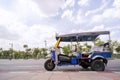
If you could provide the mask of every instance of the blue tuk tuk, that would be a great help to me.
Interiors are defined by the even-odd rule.
[[[112,51],[110,49],[110,42],[105,43],[99,46],[95,46],[92,50],[92,51],[86,54],[84,54],[80,51],[76,51],[77,55],[72,55],[68,56],[70,55],[61,54],[59,53],[59,49],[62,47],[59,47],[60,42],[78,42],[91,41],[95,42],[93,41],[100,35],[107,35],[105,34],[109,35],[109,41],[110,39],[110,32],[108,31],[99,31],[95,32],[88,32],[76,33],[68,34],[60,35],[56,35],[56,40],[57,40],[54,46],[54,49],[51,50],[51,53],[46,56],[50,58],[46,60],[44,64],[44,68],[49,71],[52,71],[55,67],[56,66],[60,66],[75,65],[79,65],[84,68],[87,69],[89,67],[92,69],[90,70],[97,71],[104,71],[105,69],[106,64],[107,66],[108,60],[110,57],[111,59]]]

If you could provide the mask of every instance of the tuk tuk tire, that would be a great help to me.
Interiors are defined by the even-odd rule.
[[[55,65],[52,59],[48,59],[44,64],[44,68],[48,71],[52,71],[55,67]]]
[[[105,69],[105,65],[103,61],[99,60],[96,60],[92,61],[91,65],[91,69],[94,71],[104,71]]]

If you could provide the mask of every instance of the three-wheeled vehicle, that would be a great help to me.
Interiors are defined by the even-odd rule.
[[[50,51],[52,52],[46,56],[50,58],[47,60],[46,61],[44,64],[44,68],[49,71],[52,71],[55,67],[56,66],[60,66],[75,65],[79,65],[84,68],[87,69],[89,67],[92,69],[90,70],[97,71],[104,71],[105,69],[106,64],[107,66],[108,60],[110,57],[111,59],[112,52],[109,50],[110,46],[110,42],[105,43],[99,46],[95,46],[92,50],[93,51],[86,53],[88,54],[83,54],[83,53],[79,51],[75,52],[78,54],[76,55],[71,55],[69,56],[64,54],[60,54],[59,51],[60,47],[59,46],[60,42],[78,42],[89,41],[93,41],[93,43],[95,39],[100,35],[105,35],[105,34],[109,35],[109,40],[110,38],[110,32],[108,31],[100,31],[96,32],[88,32],[76,33],[68,34],[60,35],[56,35],[56,40],[57,40],[54,46],[54,49]]]

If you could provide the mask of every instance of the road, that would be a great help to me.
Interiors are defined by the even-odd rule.
[[[27,60],[19,59],[20,60],[16,60],[12,59],[14,60],[0,60],[0,80],[60,80],[58,79],[65,80],[94,80],[92,79],[97,80],[95,79],[100,80],[120,80],[120,59],[116,59],[112,60],[109,61],[107,66],[104,72],[91,71],[90,69],[86,69],[88,70],[83,69],[79,66],[67,66],[57,67],[53,70],[55,71],[50,72],[45,70],[44,68],[44,64],[45,60],[44,59],[36,60],[31,59]]]

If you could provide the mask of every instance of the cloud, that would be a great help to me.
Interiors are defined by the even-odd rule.
[[[72,21],[72,17],[73,11],[71,10],[68,10],[64,11],[61,17],[62,18],[66,18],[71,21]]]
[[[120,14],[119,16],[120,10],[120,9],[114,8],[110,8],[112,9],[108,9],[103,12],[103,17],[108,18],[119,18],[120,20]]]
[[[94,27],[93,28],[91,31],[104,31],[108,30],[104,27],[106,26],[102,24]]]
[[[39,8],[40,7],[36,5],[36,3],[31,0],[18,0],[10,3],[13,3],[10,5],[4,4],[6,5],[5,7],[1,5],[0,8],[0,24],[7,25],[9,25],[18,23],[22,23],[30,25],[33,25],[36,20],[37,23],[38,19],[40,20],[48,16],[42,12]]]
[[[93,24],[102,24],[100,23],[106,24],[110,24],[112,20],[113,23],[114,21],[114,25],[113,26],[117,25],[117,22],[115,25],[115,20],[116,20],[120,19],[120,14],[119,16],[120,10],[120,8],[117,7],[119,7],[117,3],[119,3],[119,0],[117,1],[118,0],[114,0],[113,5],[113,7],[111,8],[104,9],[103,7],[103,12],[102,10],[101,14],[98,14],[96,13],[100,11],[98,11],[97,10],[95,14],[93,10],[94,15],[90,18],[92,19],[91,22]],[[108,3],[107,1],[106,3]]]
[[[56,31],[56,29],[52,27],[50,27],[47,25],[34,25],[30,27],[29,26],[27,31],[24,35],[23,34],[24,38],[28,38],[26,37],[33,39],[32,37],[34,37],[34,39],[36,39],[39,41],[39,39],[44,39],[43,40],[51,37],[52,35],[53,37]],[[38,39],[36,38],[40,38]]]
[[[76,24],[82,24],[86,22],[86,19],[83,12],[80,10],[79,9],[76,15],[77,16],[74,16],[73,22]]]
[[[56,15],[60,7],[63,5],[64,1],[65,0],[33,0],[35,3],[36,1],[36,3],[39,7],[40,10],[47,16],[52,16]]]
[[[28,44],[30,48],[31,47],[44,47],[44,42],[45,40],[49,42],[48,44],[47,42],[48,46],[49,46],[54,44],[55,38],[55,34],[57,31],[56,29],[47,25],[35,25],[29,26],[21,24],[18,24],[16,25],[15,25],[11,27],[6,28],[5,26],[0,26],[0,33],[1,31],[0,37],[0,41],[5,43],[6,45],[0,45],[0,47],[3,47],[5,49],[11,47],[9,46],[8,45],[8,44],[12,42],[14,45],[14,49],[18,50],[20,50],[18,49],[23,50],[23,46],[24,44]],[[4,40],[6,41],[1,41]],[[19,26],[19,27],[17,26],[20,25]],[[52,24],[51,26],[53,26]],[[17,27],[19,28],[15,28]]]
[[[22,33],[22,38],[18,40],[20,41],[18,42],[21,42],[21,44],[26,44],[24,43],[29,44],[30,48],[31,47],[35,46],[34,47],[36,46],[41,47],[39,46],[44,47],[44,42],[45,40],[49,41],[48,45],[52,45],[54,43],[51,43],[55,40],[54,36],[55,38],[55,33],[57,32],[55,28],[51,27],[50,27],[47,25],[34,25],[30,27],[27,28],[29,29],[25,32],[24,33],[23,35]],[[52,39],[54,40],[51,40]]]
[[[86,22],[86,19],[83,12],[80,10],[79,10],[76,12],[72,11],[74,10],[68,9],[66,10],[64,10],[63,14],[61,16],[62,19],[66,19],[75,24],[82,24]]]
[[[103,19],[104,19],[102,15],[94,15],[91,20],[92,25],[93,24],[96,23],[102,23]]]
[[[89,4],[89,0],[79,0],[78,5],[81,6],[88,6]]]
[[[78,1],[75,2],[78,3],[79,7],[80,8],[76,10],[74,9],[64,10],[63,14],[62,15],[62,19],[63,17],[66,18],[72,22],[77,25],[82,24],[86,25],[86,22],[88,24],[99,23],[100,22],[101,23],[102,22],[104,18],[103,15],[99,14],[100,13],[101,13],[105,10],[108,5],[109,3],[110,5],[110,1],[103,0],[99,2],[101,2],[101,5],[97,7],[99,8],[95,9],[97,8],[90,10],[89,9],[88,7],[92,7],[88,5],[91,5],[92,1],[86,0],[80,0]],[[86,6],[84,7],[88,8],[88,10],[83,10],[82,6]],[[89,19],[92,19],[92,21],[89,21]]]
[[[12,13],[1,8],[0,9],[0,25],[8,25],[15,22],[17,18],[17,17],[12,14]]]
[[[85,30],[83,29],[75,29],[71,30],[72,33],[81,32],[85,32],[98,31],[103,31],[107,30],[103,24],[95,26],[93,28]]]
[[[16,8],[13,8],[13,9],[17,16],[24,17],[28,17],[29,16],[30,17],[32,15],[36,15],[40,17],[45,17],[46,15],[41,11],[43,10],[40,10],[38,5],[36,5],[36,3],[31,0],[18,0],[14,6]]]
[[[1,6],[0,7],[0,32],[1,32],[0,36],[0,47],[3,47],[5,49],[11,48],[10,47],[9,43],[11,42],[14,43],[14,49],[18,49],[16,50],[22,49],[22,45],[27,44],[31,47],[44,47],[44,40],[48,40],[49,41],[48,45],[53,44],[55,43],[52,43],[54,40],[55,39],[54,36],[57,31],[56,30],[54,27],[54,23],[52,26],[51,22],[48,26],[48,24],[39,24],[41,23],[38,24],[32,22],[32,25],[31,23],[29,20],[30,19],[32,19],[38,22],[39,21],[38,18],[40,18],[41,22],[45,21],[44,19],[48,20],[46,19],[49,19],[45,17],[47,17],[47,14],[44,14],[44,12],[38,8],[40,7],[36,5],[36,3],[31,0],[18,0],[11,4],[13,5],[8,5],[7,7]],[[6,45],[1,45],[2,44],[4,43]],[[28,22],[28,24],[24,23],[27,22]],[[9,11],[8,9],[9,7]],[[31,25],[29,25],[30,23]]]
[[[114,0],[113,6],[116,8],[120,8],[120,0]]]
[[[0,25],[0,39],[15,40],[18,40],[19,39],[19,35],[14,32],[10,31],[9,28],[8,28],[4,26]]]
[[[102,0],[102,2],[100,6],[96,9],[90,10],[85,13],[85,16],[93,15],[98,13],[99,12],[103,11],[107,6],[109,3],[110,2],[106,0]]]
[[[28,44],[29,47],[44,47],[44,42],[46,39],[48,43],[46,44],[51,45],[53,45],[55,40],[55,34],[56,32],[61,33],[80,32],[92,31],[105,30],[110,30],[113,38],[120,40],[116,35],[117,34],[118,34],[120,29],[119,28],[120,22],[119,24],[120,17],[119,12],[120,14],[119,0],[114,0],[112,3],[112,0],[99,0],[95,1],[89,0],[15,0],[9,1],[7,4],[7,0],[5,1],[0,1],[0,32],[1,30],[0,39],[0,47],[8,48],[10,47],[9,43],[12,42],[14,43],[14,48],[16,49],[20,49],[24,46],[21,45]]]
[[[60,7],[63,9],[67,8],[68,7],[74,7],[75,3],[75,0],[66,0],[65,3]]]

